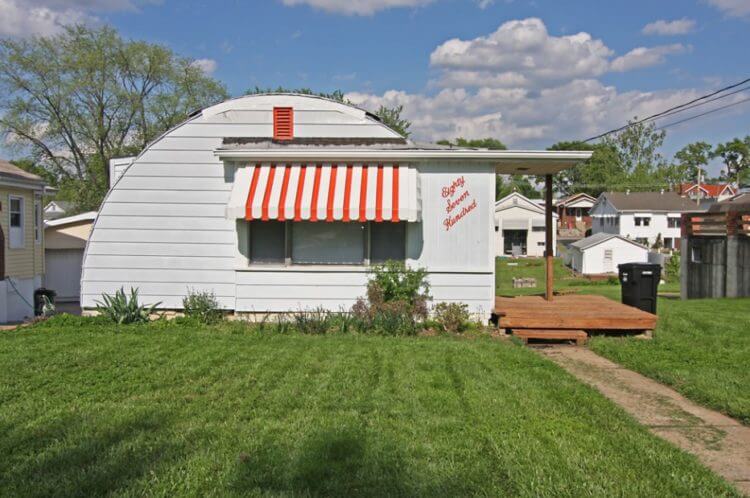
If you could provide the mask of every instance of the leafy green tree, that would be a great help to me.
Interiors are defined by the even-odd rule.
[[[705,169],[712,155],[712,146],[704,141],[699,141],[687,145],[675,153],[676,162],[671,166],[670,171],[669,179],[671,183],[682,183],[698,181],[699,176],[704,179],[706,174]]]
[[[244,93],[247,95],[273,93],[279,93],[309,95],[317,96],[347,104],[354,105],[345,96],[343,92],[337,89],[330,93],[322,92],[317,92],[305,87],[296,89],[290,89],[279,86],[275,88],[270,87],[266,88],[256,86],[248,90]],[[399,105],[391,108],[381,105],[374,113],[383,123],[407,139],[411,133],[409,130],[411,122],[402,117],[403,105]]]
[[[181,122],[193,111],[225,99],[228,94],[221,84],[204,74],[191,59],[180,57],[164,46],[122,39],[114,29],[106,27],[69,26],[58,35],[20,40],[0,39],[0,131],[11,146],[30,157],[35,166],[48,172],[61,190],[59,197],[73,201],[80,210],[97,209],[109,184],[109,158],[137,153],[163,132]]]
[[[667,132],[656,130],[654,122],[644,123],[639,123],[636,116],[630,123],[628,127],[617,133],[604,137],[601,143],[612,148],[615,152],[619,163],[627,179],[629,186],[632,190],[652,190],[657,187],[665,185],[664,175],[667,165],[666,161],[659,151],[662,146]]]
[[[737,138],[727,142],[717,145],[713,153],[713,157],[721,157],[723,161],[726,170],[725,175],[725,179],[731,181],[736,181],[739,186],[750,179],[750,134],[743,139]]]
[[[593,151],[591,158],[559,173],[553,177],[553,189],[562,195],[570,195],[583,192],[596,197],[602,192],[608,190],[616,190],[622,187],[626,182],[627,176],[621,165],[617,152],[614,147],[606,144],[593,144],[577,141],[563,141],[553,145],[547,150],[570,150]],[[543,181],[542,177],[537,181]]]
[[[506,178],[502,175],[496,175],[496,199],[499,199],[516,190],[527,196],[533,198],[539,196],[539,194],[528,179],[520,175],[516,175]],[[458,147],[483,148],[493,150],[506,150],[507,148],[503,142],[494,138],[468,139],[459,137],[452,141],[446,139],[438,140],[436,144]]]

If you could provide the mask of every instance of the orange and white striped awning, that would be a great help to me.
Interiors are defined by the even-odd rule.
[[[416,169],[395,164],[362,164],[314,163],[270,164],[264,163],[240,168],[236,171],[233,189],[226,215],[231,219],[242,218],[250,220],[339,221],[417,221],[418,209]]]

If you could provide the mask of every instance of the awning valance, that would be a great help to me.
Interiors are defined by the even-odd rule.
[[[418,207],[416,169],[395,164],[375,164],[301,163],[283,164],[263,163],[239,168],[235,174],[234,185],[227,210],[227,215],[229,219],[243,218],[249,220],[342,221],[417,221]]]

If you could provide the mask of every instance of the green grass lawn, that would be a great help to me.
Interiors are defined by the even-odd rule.
[[[166,323],[118,328],[95,321],[60,317],[39,325],[0,335],[0,496],[177,495],[238,495],[613,496],[705,496],[736,495],[734,490],[688,455],[651,435],[612,403],[533,352],[512,343],[485,338],[396,338],[348,335],[308,336],[253,332],[238,324],[209,328]]]
[[[592,340],[589,346],[596,352],[634,370],[673,387],[696,402],[721,411],[750,426],[750,299],[720,299],[683,301],[676,299],[660,299],[658,303],[659,322],[652,341],[642,341],[630,338],[599,337]]]
[[[595,337],[589,346],[598,353],[654,379],[671,386],[694,401],[723,412],[750,426],[750,299],[684,300],[660,297],[657,306],[658,322],[654,341],[643,341],[631,338]],[[515,261],[497,259],[497,293],[508,295],[543,293],[544,265],[543,259],[520,259]],[[602,295],[620,301],[620,285],[603,283],[592,284],[574,274],[555,259],[555,289]],[[540,284],[539,289],[512,289],[512,276],[520,277],[527,276],[536,277]],[[677,282],[660,285],[660,292],[680,292]]]

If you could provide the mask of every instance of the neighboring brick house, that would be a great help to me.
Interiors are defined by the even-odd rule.
[[[562,229],[576,229],[580,231],[584,234],[591,228],[591,220],[590,211],[597,199],[585,193],[578,193],[570,196],[557,202],[556,207],[559,221],[558,226]]]
[[[710,199],[714,199],[718,201],[722,201],[736,195],[737,189],[731,183],[713,184],[684,183],[679,186],[678,193],[682,196],[690,198],[694,200]]]

